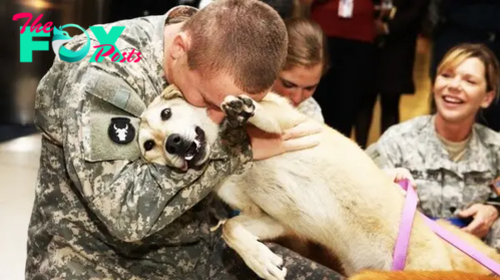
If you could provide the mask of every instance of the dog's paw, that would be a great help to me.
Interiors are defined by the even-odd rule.
[[[246,251],[244,256],[245,262],[249,268],[250,268],[260,277],[267,280],[284,280],[286,275],[287,271],[283,266],[284,261],[281,257],[275,254],[264,244],[260,242],[256,241],[255,246]]]
[[[225,114],[226,114],[228,123],[233,127],[237,127],[247,122],[248,119],[254,115],[255,107],[253,99],[249,97],[244,95],[236,96],[232,96],[230,95],[225,98],[221,106]]]

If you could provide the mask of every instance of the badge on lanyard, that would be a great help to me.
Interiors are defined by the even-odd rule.
[[[350,18],[352,17],[353,9],[353,4],[354,0],[339,0],[339,3],[338,16],[344,18]]]

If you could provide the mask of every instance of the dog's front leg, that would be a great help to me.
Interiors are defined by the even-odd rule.
[[[227,244],[240,255],[248,267],[252,269],[259,277],[269,280],[281,280],[285,279],[286,272],[286,268],[280,268],[283,264],[283,259],[274,253],[264,244],[258,241],[273,239],[285,235],[286,231],[284,227],[267,215],[253,216],[249,216],[242,214],[230,219],[223,225],[223,237]]]
[[[229,123],[233,126],[238,126],[248,122],[262,130],[269,133],[281,134],[283,130],[278,120],[272,112],[246,95],[241,95],[239,96],[227,96],[221,106],[227,117]]]

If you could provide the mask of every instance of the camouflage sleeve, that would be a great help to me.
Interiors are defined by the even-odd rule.
[[[105,146],[103,138],[94,138],[92,133],[107,117],[116,108],[107,101],[107,91],[119,90],[127,91],[136,96],[137,90],[132,89],[129,80],[135,74],[127,72],[127,67],[121,67],[118,72],[108,71],[103,69],[115,69],[121,66],[107,65],[103,62],[93,64],[83,64],[70,70],[65,83],[60,83],[58,91],[62,99],[60,120],[63,124],[62,142],[65,155],[65,166],[69,176],[76,189],[80,192],[88,206],[106,226],[112,235],[129,242],[140,240],[166,227],[185,212],[194,206],[209,194],[214,186],[226,176],[235,172],[252,158],[250,145],[226,145],[221,157],[211,161],[201,170],[189,170],[186,174],[164,166],[145,163],[137,156],[130,156],[121,145]],[[96,80],[103,81],[96,84]]]
[[[494,176],[494,178],[491,183],[491,186],[492,190],[488,200],[487,200],[486,204],[487,204],[495,206],[499,213],[500,213],[500,197],[498,194],[500,191],[500,149],[498,148],[495,150],[491,152],[495,154],[494,160],[495,158],[494,164],[493,164],[496,168],[496,172]]]
[[[380,168],[385,169],[400,167],[401,165],[402,157],[401,152],[399,148],[398,137],[389,129],[385,134],[381,136],[377,142],[370,145],[365,151]]]
[[[297,108],[300,112],[315,120],[319,122],[324,123],[324,118],[322,114],[322,110],[320,106],[317,102],[313,97],[311,97],[301,102]]]

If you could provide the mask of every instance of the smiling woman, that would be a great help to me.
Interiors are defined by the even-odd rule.
[[[452,221],[466,222],[463,229],[486,241],[491,246],[500,249],[499,197],[492,185],[494,179],[500,176],[500,135],[492,130],[476,122],[476,117],[481,110],[489,107],[498,96],[499,84],[499,63],[493,54],[486,46],[479,44],[461,44],[449,51],[439,65],[437,76],[433,84],[432,107],[432,115],[418,117],[390,128],[382,135],[379,141],[367,149],[368,154],[383,168],[407,168],[414,178],[422,212],[432,218],[444,218]]]
[[[470,134],[470,131],[480,110],[489,107],[494,100],[498,98],[498,91],[499,83],[498,79],[499,71],[499,66],[494,54],[487,48],[482,45],[474,44],[464,44],[456,47],[448,52],[441,63],[438,68],[438,74],[435,80],[432,110],[437,113],[436,123],[439,133],[445,133],[441,127],[446,125],[446,123],[453,123],[461,126],[461,132],[454,135],[443,136],[452,140],[460,141]]]

